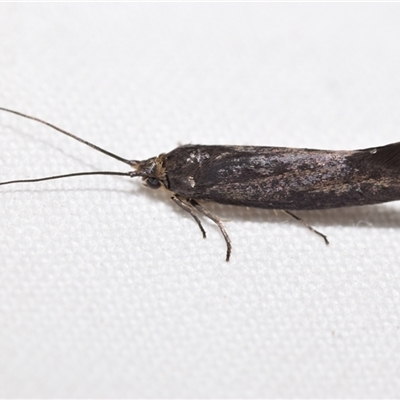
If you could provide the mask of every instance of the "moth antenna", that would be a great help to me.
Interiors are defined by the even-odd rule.
[[[82,139],[79,137],[60,128],[48,122],[32,116],[13,110],[1,107],[0,106],[0,110],[20,116],[28,119],[33,120],[48,126],[53,129],[59,131],[65,135],[70,137],[100,152],[131,166],[134,166],[137,162],[123,158],[102,148]]]
[[[81,172],[73,173],[58,175],[51,176],[39,178],[30,179],[16,180],[0,182],[0,185],[6,185],[20,183],[27,183],[45,181],[72,177],[92,175],[104,175],[121,176],[125,176],[134,177],[139,175],[134,171],[127,172],[107,171],[95,171],[91,172]]]

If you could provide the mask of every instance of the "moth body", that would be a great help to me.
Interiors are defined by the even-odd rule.
[[[242,146],[218,146],[190,145],[182,146],[151,160],[155,160],[153,171],[149,176],[160,181],[167,189],[183,198],[210,201],[225,204],[269,209],[302,210],[322,209],[381,203],[400,199],[400,142],[375,148],[352,151],[334,151],[276,147]]]

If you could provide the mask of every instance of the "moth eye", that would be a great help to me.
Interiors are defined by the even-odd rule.
[[[158,179],[154,178],[148,178],[146,181],[147,186],[152,189],[158,189],[161,185],[160,181]]]

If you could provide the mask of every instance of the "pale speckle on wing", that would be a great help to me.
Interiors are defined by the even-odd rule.
[[[191,187],[194,188],[196,184],[196,183],[193,176],[189,176],[188,180]]]
[[[198,150],[191,152],[189,156],[186,161],[192,163],[193,163],[197,162],[198,164],[202,164],[203,162],[209,158],[210,158],[210,154],[207,152],[202,151],[198,149]]]

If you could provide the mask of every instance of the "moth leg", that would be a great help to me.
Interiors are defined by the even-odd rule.
[[[281,210],[292,217],[303,224],[304,226],[324,239],[326,245],[330,244],[326,236],[309,225],[299,217],[292,213],[292,212],[285,210]]]
[[[180,207],[191,215],[199,227],[202,233],[204,239],[205,237],[206,239],[206,232],[203,227],[200,220],[199,219],[194,212],[193,206],[189,205],[182,201],[179,197],[175,196],[171,197],[171,199]]]
[[[231,253],[232,247],[231,241],[225,228],[223,225],[221,220],[216,216],[206,209],[195,200],[193,199],[189,199],[190,204],[194,207],[200,212],[217,224],[221,232],[224,237],[227,246],[226,261],[229,261]]]

